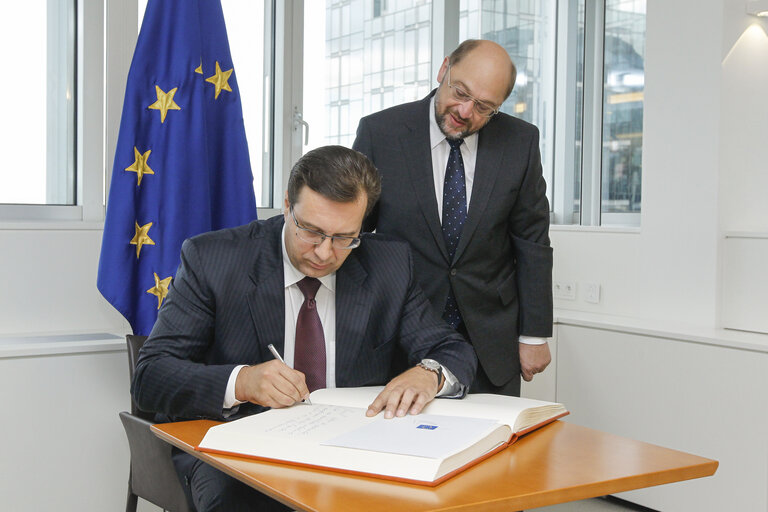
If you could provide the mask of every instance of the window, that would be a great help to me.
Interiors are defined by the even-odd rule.
[[[394,105],[422,98],[432,89],[431,20],[431,3],[424,1],[329,0],[325,2],[304,2],[304,55],[303,119],[310,124],[308,144],[304,146],[304,152],[324,144],[352,145],[359,119],[363,116]]]
[[[552,201],[554,142],[555,83],[557,2],[553,0],[514,3],[483,0],[462,0],[460,10],[460,25],[459,40],[472,38],[492,40],[505,48],[515,64],[518,72],[515,86],[509,98],[505,101],[500,110],[536,125],[540,131],[540,145],[544,177],[549,185],[547,191],[550,205]]]
[[[5,127],[0,143],[0,152],[3,156],[3,164],[0,168],[0,203],[39,205],[74,205],[77,201],[77,189],[74,154],[75,144],[75,5],[73,0],[63,1],[48,1],[12,2],[3,6],[4,14],[0,22],[0,45],[3,49],[3,65],[15,79],[4,79],[0,84],[0,99]]]
[[[625,224],[629,222],[609,221],[621,217],[614,214],[635,214],[640,213],[642,165],[642,145],[645,44],[645,0],[607,0],[605,6],[604,70],[603,75],[604,92],[603,111],[602,180],[601,208],[603,224],[612,223]]]
[[[572,2],[552,0],[508,2],[489,0],[460,0],[457,13],[445,6],[446,23],[434,23],[432,16],[441,9],[427,1],[330,0],[304,3],[303,64],[304,68],[303,119],[310,124],[309,143],[303,146],[304,151],[325,144],[352,145],[359,117],[390,106],[422,98],[435,86],[434,73],[444,55],[431,55],[436,41],[456,39],[453,47],[466,38],[492,39],[505,47],[518,67],[518,79],[512,94],[501,110],[535,124],[540,129],[542,162],[554,224],[638,226],[641,201],[645,17],[645,0],[579,0]],[[450,24],[450,17],[458,17],[458,34],[435,33]]]
[[[639,226],[641,203],[643,103],[644,84],[645,0],[580,0],[574,4],[562,3],[559,14],[565,28],[560,34],[559,50],[564,59],[558,69],[560,76],[558,85],[564,91],[561,97],[565,105],[557,125],[563,127],[562,146],[557,152],[556,167],[566,171],[555,180],[554,218],[556,223],[599,226]]]

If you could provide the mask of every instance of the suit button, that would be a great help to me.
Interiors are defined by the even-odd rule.
[[[457,270],[455,269],[451,269],[450,274],[451,276],[455,276],[457,274]]]

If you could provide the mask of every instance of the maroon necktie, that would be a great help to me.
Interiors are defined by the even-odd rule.
[[[319,280],[315,278],[306,277],[297,283],[305,299],[299,311],[296,327],[294,358],[294,369],[300,371],[305,374],[307,386],[310,392],[326,387],[326,364],[325,343],[323,330],[316,305],[315,296],[321,284]]]

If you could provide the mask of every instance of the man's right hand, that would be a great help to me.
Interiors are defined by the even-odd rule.
[[[273,360],[257,365],[244,367],[238,373],[235,384],[235,398],[242,402],[250,402],[272,408],[288,407],[308,397],[309,391],[306,385],[304,374],[277,360]]]

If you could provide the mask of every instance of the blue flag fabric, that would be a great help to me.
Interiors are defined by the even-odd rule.
[[[256,204],[240,99],[228,42],[220,0],[149,0],[129,73],[109,196],[98,272],[97,285],[101,293],[130,323],[134,334],[148,335],[180,261],[181,244],[185,239],[202,232],[244,224],[256,218]]]

